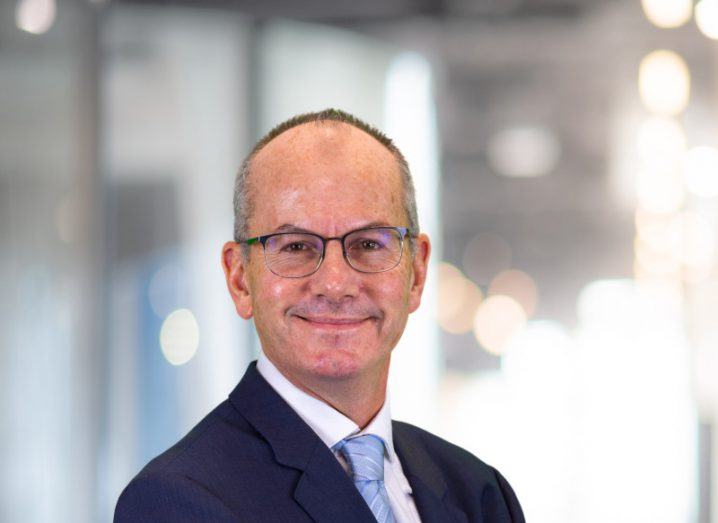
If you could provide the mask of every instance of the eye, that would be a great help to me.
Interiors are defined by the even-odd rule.
[[[378,242],[371,240],[363,240],[361,243],[361,248],[365,250],[376,250],[381,248],[381,246]]]
[[[375,251],[380,250],[384,248],[384,244],[376,239],[366,238],[362,238],[352,243],[351,247],[353,250],[370,251]]]
[[[291,242],[285,245],[282,250],[286,252],[300,252],[310,250],[312,247],[304,242],[294,241],[296,242]]]

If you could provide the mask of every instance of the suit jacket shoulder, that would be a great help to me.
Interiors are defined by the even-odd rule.
[[[466,450],[420,428],[404,422],[393,421],[394,443],[408,478],[413,487],[418,484],[419,489],[428,489],[437,497],[442,497],[445,504],[458,509],[466,515],[468,522],[514,522],[521,523],[525,521],[522,510],[515,493],[505,478],[493,467],[487,464]],[[421,496],[416,496],[419,503]]]
[[[268,457],[267,449],[258,439],[253,428],[235,413],[227,400],[217,407],[176,444],[149,462],[126,487],[119,498],[115,512],[115,522],[136,522],[140,521],[167,522],[201,521],[234,522],[239,520],[234,507],[227,503],[227,498],[237,500],[251,510],[254,488],[253,482],[247,476],[246,464],[248,456],[252,456],[252,461],[263,454]],[[229,498],[229,488],[234,491]]]
[[[314,522],[372,523],[373,515],[350,479],[332,453],[313,431],[264,380],[252,364],[229,398],[217,407],[175,445],[148,463],[123,491],[115,508],[115,522],[203,522],[304,523]]]

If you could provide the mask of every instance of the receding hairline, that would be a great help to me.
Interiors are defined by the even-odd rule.
[[[247,156],[245,161],[248,175],[251,174],[253,163],[262,152],[276,144],[277,140],[286,139],[288,134],[297,134],[312,125],[319,127],[330,126],[339,129],[343,129],[347,132],[353,132],[357,131],[361,132],[363,136],[367,137],[373,142],[381,146],[384,151],[389,154],[394,161],[398,170],[397,174],[401,177],[401,173],[403,157],[390,139],[383,141],[375,135],[363,128],[343,120],[330,119],[322,120],[317,119],[306,121],[287,127],[276,133],[272,132],[257,144]],[[311,133],[307,135],[311,137],[316,137],[316,133]],[[249,175],[247,181],[249,183]]]

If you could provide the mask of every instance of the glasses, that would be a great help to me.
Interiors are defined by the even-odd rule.
[[[344,258],[351,267],[362,273],[379,273],[393,269],[399,264],[402,258],[404,238],[409,235],[408,228],[383,226],[365,228],[351,231],[340,237],[325,238],[317,234],[306,232],[283,232],[260,236],[239,241],[248,245],[260,243],[263,247],[266,266],[275,275],[287,278],[298,278],[311,275],[318,270],[325,256],[327,243],[333,240],[341,241]]]

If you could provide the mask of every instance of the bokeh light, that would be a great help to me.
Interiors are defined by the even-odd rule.
[[[442,328],[451,334],[463,334],[469,332],[472,328],[475,313],[483,298],[482,292],[472,281],[468,280],[458,268],[446,262],[441,262],[438,268],[438,275],[439,279],[438,286],[437,321]]]
[[[639,274],[666,277],[678,277],[681,268],[681,264],[676,252],[670,248],[670,245],[662,248],[645,242],[638,236],[634,242],[634,250],[636,269]]]
[[[544,127],[534,126],[522,126],[505,129],[495,134],[490,140],[487,147],[487,153],[490,165],[497,173],[509,177],[524,178],[544,176],[554,170],[559,160],[561,152],[561,146],[556,134]]]
[[[199,327],[194,315],[189,309],[178,309],[169,314],[162,324],[160,334],[160,344],[162,352],[167,361],[173,365],[181,365],[186,363],[193,358],[197,351],[199,343]]]
[[[686,266],[702,272],[712,267],[714,261],[715,247],[715,234],[711,225],[707,219],[695,212],[684,212],[677,216],[671,224],[671,234],[674,252],[680,261]]]
[[[665,170],[680,165],[686,150],[687,144],[686,134],[681,124],[674,119],[658,116],[650,118],[643,122],[639,128],[637,138],[637,146],[640,158],[643,164],[649,168]]]
[[[453,317],[460,310],[464,300],[465,290],[465,277],[457,267],[447,262],[441,262],[438,266],[437,270],[438,278],[438,292],[437,315],[438,319]]]
[[[644,57],[639,68],[639,92],[643,103],[648,110],[656,114],[666,116],[675,116],[685,109],[690,97],[690,74],[687,66],[682,57],[673,51],[665,50],[657,50]]]
[[[533,395],[545,392],[549,389],[556,387],[560,388],[566,386],[572,375],[570,367],[572,357],[575,353],[575,343],[570,334],[560,322],[548,320],[528,321],[524,329],[512,337],[505,355],[501,361],[501,367],[511,385],[517,388],[525,388],[528,393]]]
[[[55,0],[20,0],[16,5],[15,16],[15,20],[17,27],[27,32],[35,34],[42,34],[49,30],[53,24],[56,16],[56,5]]]
[[[496,274],[510,267],[512,257],[511,250],[507,242],[499,235],[489,232],[485,232],[477,235],[467,243],[462,260],[464,269],[470,279],[478,284],[488,285]]]
[[[700,0],[695,7],[695,18],[697,26],[702,33],[709,38],[714,39],[718,39],[718,0]]]
[[[666,251],[670,249],[671,244],[670,231],[673,215],[652,213],[640,208],[636,211],[635,218],[635,223],[638,239],[647,245],[659,251]]]
[[[603,327],[612,325],[619,328],[624,322],[630,322],[634,312],[633,299],[635,292],[635,286],[631,280],[595,280],[586,285],[580,292],[577,302],[577,311],[580,324],[584,327],[591,326]]]
[[[487,352],[499,356],[505,352],[514,336],[521,332],[527,321],[526,313],[520,304],[514,299],[508,296],[494,295],[485,299],[479,307],[474,318],[474,334],[477,341]]]
[[[518,270],[513,269],[500,272],[492,281],[488,290],[488,295],[503,295],[508,296],[514,299],[520,304],[528,319],[534,315],[538,301],[538,290],[535,282],[531,276],[525,272]]]
[[[710,198],[718,196],[718,149],[712,147],[702,146],[691,148],[686,154],[684,162],[684,169],[685,183],[687,190],[691,193],[704,198]]]
[[[660,28],[673,28],[678,27],[684,24],[691,18],[693,6],[691,0],[642,0],[642,7],[647,18],[651,23]]]
[[[682,207],[685,199],[685,192],[682,178],[679,174],[669,171],[657,171],[643,170],[638,173],[636,180],[636,194],[639,206],[644,210],[655,213],[671,213],[679,211]]]

